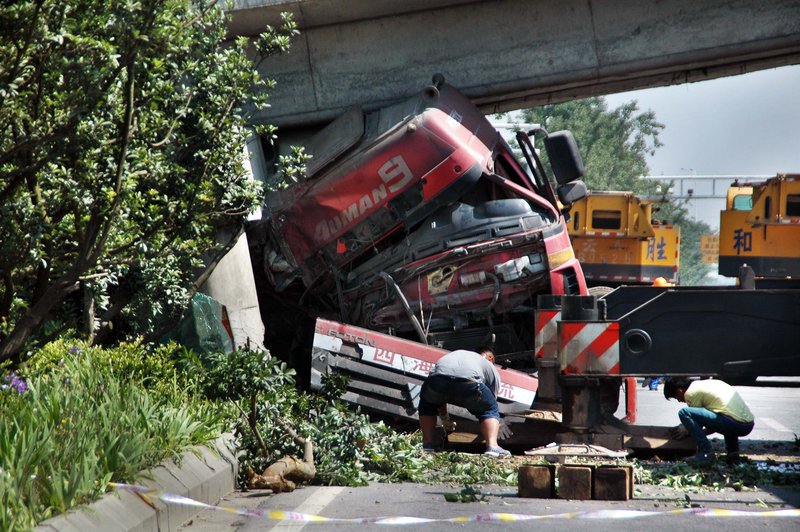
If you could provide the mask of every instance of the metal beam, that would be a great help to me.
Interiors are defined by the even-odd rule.
[[[718,287],[673,287],[659,292],[649,287],[622,287],[604,297],[608,307],[608,317],[619,322],[620,374],[625,375],[710,375],[726,377],[761,376],[800,376],[800,354],[797,349],[800,338],[800,291],[791,289],[754,290]]]
[[[674,175],[652,176],[641,176],[642,179],[653,180],[669,184],[669,190],[663,192],[672,198],[692,200],[703,199],[725,199],[730,185],[736,181],[743,184],[757,182],[762,182],[775,175],[756,174],[746,175],[741,175]]]
[[[268,23],[276,24],[282,11],[292,12],[302,31],[289,54],[268,59],[262,65],[264,75],[279,82],[271,94],[272,107],[257,120],[286,126],[329,121],[347,107],[358,103],[368,111],[412,95],[438,71],[488,113],[497,112],[619,91],[692,82],[800,62],[800,0],[502,0],[405,0],[401,2],[386,0],[238,0],[231,10],[231,35],[255,35]]]

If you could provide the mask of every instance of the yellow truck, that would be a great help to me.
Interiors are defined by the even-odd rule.
[[[631,192],[589,192],[585,198],[574,203],[571,208],[568,229],[574,250],[583,268],[588,287],[630,285],[650,285],[658,280],[677,285],[680,254],[680,228],[653,220],[653,201],[639,198]]]
[[[724,276],[737,277],[741,266],[746,265],[752,267],[756,278],[780,280],[800,277],[800,174],[778,174],[773,178],[757,183],[744,183],[734,182],[728,190],[725,210],[721,212],[719,244],[719,273]]]

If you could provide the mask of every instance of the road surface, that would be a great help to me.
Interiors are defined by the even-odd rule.
[[[727,532],[747,532],[768,527],[772,531],[800,530],[800,517],[779,517],[753,516],[722,517],[666,513],[683,507],[685,493],[665,487],[636,485],[638,495],[631,501],[568,501],[557,499],[519,499],[515,487],[480,486],[481,492],[489,494],[488,501],[481,503],[446,503],[442,493],[457,491],[462,487],[413,484],[373,484],[364,488],[306,486],[291,493],[273,495],[267,491],[233,492],[219,504],[226,507],[299,512],[335,518],[372,518],[380,516],[411,516],[438,519],[489,514],[493,512],[527,516],[551,516],[542,519],[519,521],[454,523],[441,521],[401,526],[402,531],[435,532],[466,528],[473,529],[513,531],[550,530],[555,526],[563,529],[599,532],[619,532],[621,527],[637,530],[659,531],[723,529]],[[736,386],[756,416],[756,428],[745,440],[753,444],[772,441],[793,442],[800,433],[800,379],[762,379],[754,386]],[[356,530],[360,532],[384,531],[398,527],[371,523],[307,523],[289,520],[279,521],[206,509],[181,528],[181,532],[208,532],[224,530],[234,532],[270,531],[280,532]],[[691,502],[699,509],[758,511],[800,508],[800,489],[768,487],[750,492],[721,491],[690,494]],[[680,402],[665,400],[662,392],[639,388],[637,393],[639,422],[648,425],[676,425]],[[622,510],[654,513],[630,519],[613,518],[616,514],[602,512]],[[586,511],[601,511],[596,518],[584,518]]]

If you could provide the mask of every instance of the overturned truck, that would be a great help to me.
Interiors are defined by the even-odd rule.
[[[515,134],[521,158],[476,107],[439,75],[414,98],[367,114],[354,108],[302,143],[310,158],[303,179],[268,194],[262,219],[247,229],[262,314],[267,328],[266,345],[277,354],[288,354],[303,383],[316,389],[332,373],[343,373],[351,379],[343,398],[373,411],[414,420],[419,385],[442,353],[493,342],[506,386],[500,395],[501,411],[518,425],[513,440],[505,445],[528,448],[553,441],[599,443],[610,448],[668,446],[667,430],[634,429],[618,417],[621,384],[627,384],[624,404],[628,422],[635,418],[635,375],[670,374],[668,348],[659,343],[657,355],[650,356],[653,335],[644,330],[620,333],[634,308],[644,306],[664,292],[642,291],[614,299],[613,307],[589,295],[581,266],[575,257],[565,222],[571,205],[586,195],[581,158],[571,134],[535,128]],[[474,442],[479,431],[466,412],[454,411],[466,421],[450,441]],[[800,329],[799,317],[780,332],[788,344]],[[551,164],[548,172],[533,144],[539,135]],[[562,327],[567,320],[602,322],[596,326]],[[724,359],[701,369],[707,374],[718,374]],[[800,299],[789,294],[789,304],[800,308]],[[562,319],[562,300],[572,309]]]
[[[520,134],[524,162],[518,161],[507,142],[470,101],[438,77],[414,99],[365,115],[355,108],[317,134],[305,146],[311,157],[304,180],[268,195],[263,221],[248,230],[255,267],[262,275],[258,286],[262,299],[307,316],[323,317],[447,349],[477,346],[492,333],[501,353],[529,352],[533,346],[532,313],[538,294],[586,294],[585,279],[573,252],[561,210],[583,196],[582,164],[571,133],[538,130]],[[553,188],[530,139],[540,133],[552,162],[557,185]]]

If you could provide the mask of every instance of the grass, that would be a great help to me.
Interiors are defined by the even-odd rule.
[[[0,530],[28,530],[45,519],[96,499],[105,492],[109,481],[132,482],[139,478],[140,472],[170,457],[176,457],[189,446],[209,442],[220,434],[223,425],[213,410],[178,391],[170,394],[151,393],[137,380],[118,374],[107,364],[98,364],[96,356],[66,358],[57,366],[37,376],[29,377],[23,392],[8,387],[0,391],[0,407],[3,413],[0,426]]]

